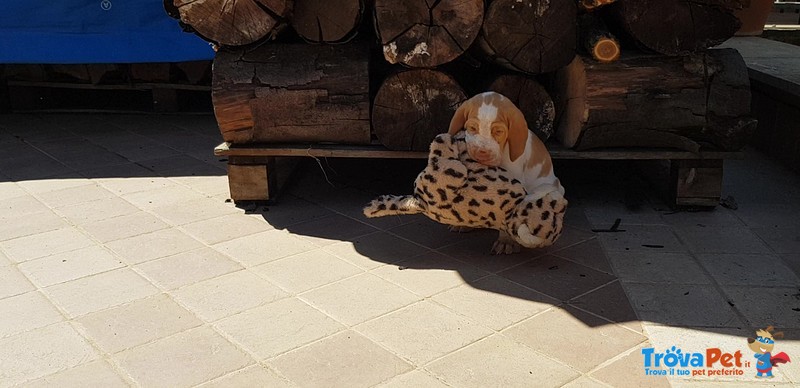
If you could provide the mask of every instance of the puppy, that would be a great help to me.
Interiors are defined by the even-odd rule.
[[[536,200],[549,194],[554,198],[563,198],[565,192],[554,172],[551,158],[543,142],[529,129],[523,114],[507,97],[495,92],[485,92],[468,99],[456,111],[451,121],[448,132],[452,136],[464,129],[468,154],[482,165],[502,167],[522,183],[528,194],[528,199]],[[493,253],[513,253],[520,251],[520,246],[502,230],[492,249]]]

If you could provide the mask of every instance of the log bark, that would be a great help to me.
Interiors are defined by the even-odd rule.
[[[265,39],[273,38],[285,23],[285,18],[292,12],[292,0],[235,0],[227,1],[205,0],[173,0],[173,5],[177,10],[183,23],[189,26],[201,37],[218,45],[231,46],[240,46],[250,44]],[[168,13],[174,13],[174,7],[165,7]]]
[[[412,67],[434,67],[452,61],[470,47],[480,30],[484,14],[484,0],[409,0],[405,1],[387,0],[375,0],[375,28],[382,45],[385,59],[392,64],[399,63]]]
[[[493,80],[489,86],[488,90],[497,92],[509,98],[523,113],[529,128],[543,141],[547,141],[552,136],[554,129],[555,110],[553,101],[543,86],[538,83],[535,79],[520,75],[500,75]]]
[[[312,43],[345,43],[355,36],[362,19],[365,8],[364,0],[294,0],[294,7],[290,22],[295,31],[305,40]]]
[[[213,66],[212,100],[218,124],[224,140],[232,143],[329,142],[356,144],[370,144],[368,50],[365,44],[334,45],[278,44],[262,45],[251,51],[236,49],[220,50],[216,55]]]
[[[372,125],[375,135],[383,145],[392,150],[405,150],[426,151],[437,134],[446,132],[453,115],[458,107],[466,98],[465,93],[453,78],[443,72],[426,69],[415,69],[394,74],[388,77],[381,86],[375,98],[372,111]]]
[[[638,0],[636,1],[619,1],[608,8],[614,20],[633,38],[647,49],[666,55],[684,55],[718,45],[733,36],[739,28],[741,24],[731,10],[738,2],[727,0],[707,0],[703,1],[685,0]]]
[[[596,9],[612,3],[617,0],[578,0],[579,8],[586,11],[593,11]]]
[[[680,57],[671,57],[656,55],[625,57],[611,64],[601,64],[579,57],[555,75],[556,109],[559,114],[556,137],[566,146],[581,150],[606,147],[658,147],[677,148],[694,152],[703,147],[732,151],[742,149],[755,127],[755,120],[750,117],[750,94],[747,68],[737,50],[726,49]]]
[[[568,64],[575,55],[577,35],[577,6],[575,0],[493,0],[489,3],[481,33],[477,39],[479,52],[486,58],[512,70],[533,74],[552,72]]]

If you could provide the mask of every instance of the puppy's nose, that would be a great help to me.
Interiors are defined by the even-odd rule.
[[[487,158],[491,156],[491,155],[490,151],[482,149],[479,149],[477,152],[476,156],[477,156],[480,158]]]

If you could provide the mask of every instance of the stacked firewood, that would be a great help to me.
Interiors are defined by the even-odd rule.
[[[732,37],[740,25],[733,12],[749,0],[239,0],[230,2],[206,0],[165,0],[165,7],[188,30],[215,44],[218,50],[213,69],[212,101],[224,140],[235,143],[313,143],[368,144],[378,142],[393,150],[426,150],[435,134],[445,131],[457,106],[470,95],[493,89],[511,98],[523,111],[530,126],[544,141],[553,136],[566,146],[581,149],[636,146],[677,148],[696,151],[702,146],[726,150],[741,149],[755,125],[750,115],[747,69],[737,51],[708,49]]]

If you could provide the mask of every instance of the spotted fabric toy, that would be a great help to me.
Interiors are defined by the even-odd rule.
[[[463,137],[453,137],[447,134],[439,134],[431,144],[427,167],[416,177],[414,194],[405,196],[383,195],[370,202],[364,209],[365,216],[370,217],[421,213],[438,222],[458,227],[489,228],[503,231],[520,245],[529,248],[539,248],[551,245],[556,241],[562,230],[564,214],[568,203],[559,190],[554,187],[553,191],[536,197],[528,196],[520,181],[508,178],[507,171],[499,167],[487,167],[470,158],[466,150],[466,143]]]

